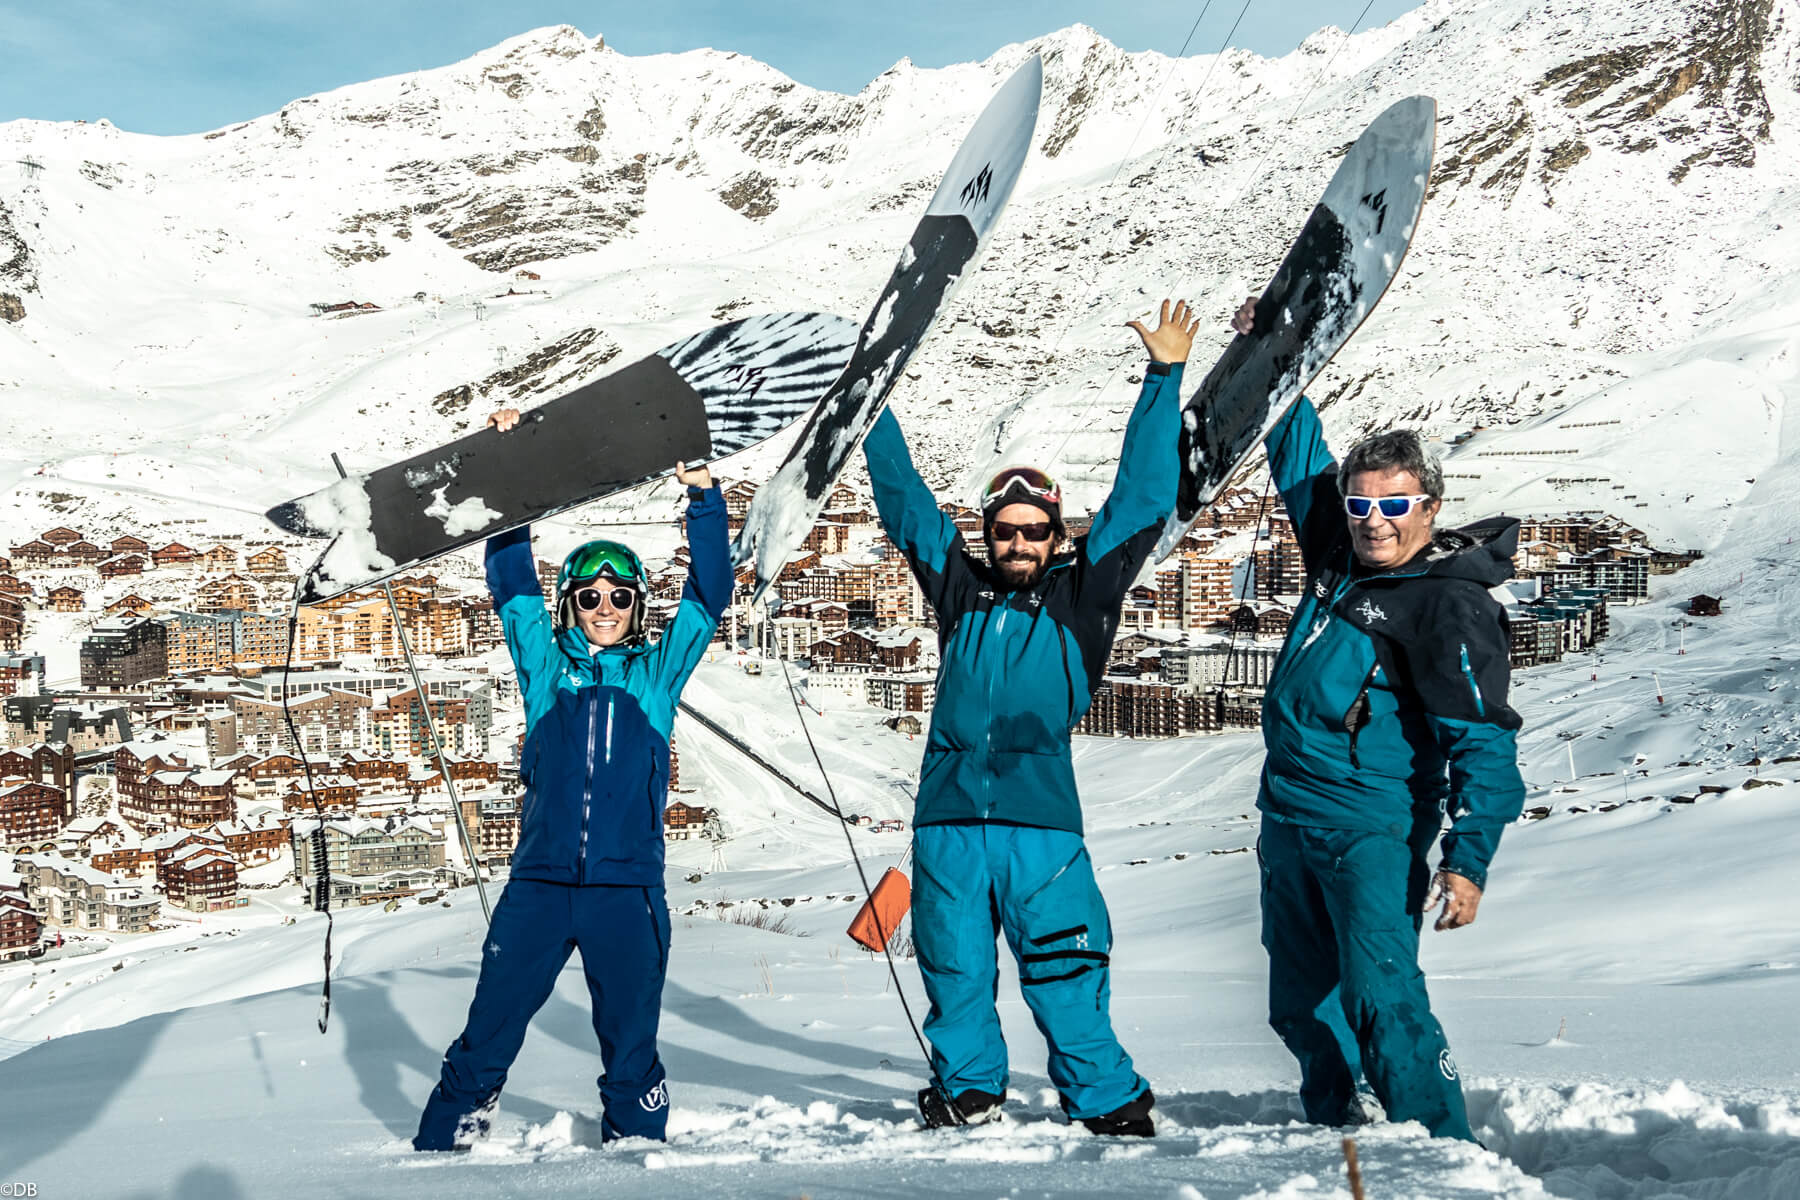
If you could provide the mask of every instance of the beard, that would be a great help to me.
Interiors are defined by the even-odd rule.
[[[1014,551],[996,560],[994,566],[995,572],[1002,584],[1012,590],[1027,590],[1032,587],[1042,578],[1048,563],[1048,555],[1039,558],[1027,552]]]

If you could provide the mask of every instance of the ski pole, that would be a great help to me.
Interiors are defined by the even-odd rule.
[[[425,718],[424,723],[449,796],[456,826],[475,884],[486,923],[491,924],[492,914],[472,839],[462,814],[453,776],[429,706],[429,699],[415,662],[391,582],[384,579],[382,585],[396,633]],[[334,451],[330,456],[341,478],[348,476],[337,455]]]

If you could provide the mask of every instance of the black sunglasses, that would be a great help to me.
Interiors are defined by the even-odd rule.
[[[1028,541],[1034,543],[1048,541],[1054,528],[1050,522],[1038,522],[1019,524],[995,520],[991,526],[991,533],[995,543],[1005,543],[1010,541],[1017,535],[1022,536]]]
[[[613,610],[626,611],[635,605],[637,594],[632,588],[618,587],[605,591],[591,587],[583,587],[573,593],[573,601],[578,611],[587,612],[594,611],[600,607],[603,598],[609,601]]]

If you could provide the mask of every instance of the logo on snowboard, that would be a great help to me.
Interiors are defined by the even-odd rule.
[[[654,1112],[669,1106],[669,1099],[666,1087],[666,1082],[660,1082],[638,1100],[639,1105],[645,1112]]]
[[[729,382],[735,382],[734,392],[745,392],[745,399],[754,399],[765,381],[766,368],[738,365],[726,371],[723,377]]]
[[[960,194],[963,207],[975,207],[987,201],[992,181],[991,164],[984,164],[980,171],[964,185]]]
[[[1376,212],[1376,222],[1374,233],[1380,235],[1384,226],[1387,213],[1387,206],[1385,200],[1385,189],[1371,194],[1365,194],[1360,203]]]

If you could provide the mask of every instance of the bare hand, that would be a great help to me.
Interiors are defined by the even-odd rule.
[[[679,482],[690,488],[705,489],[711,487],[713,482],[709,468],[703,464],[690,468],[678,461],[675,466],[675,476]]]
[[[1428,910],[1441,896],[1443,907],[1434,925],[1435,930],[1444,931],[1472,924],[1476,920],[1477,912],[1482,896],[1482,889],[1463,876],[1447,871],[1439,871],[1433,881],[1432,887],[1424,905]]]
[[[490,414],[485,425],[505,433],[516,427],[520,420],[521,415],[519,410],[512,408],[502,408]]]
[[[1126,323],[1138,333],[1154,362],[1166,364],[1182,363],[1186,361],[1199,323],[1198,319],[1193,317],[1186,301],[1176,303],[1171,313],[1171,301],[1165,299],[1161,305],[1159,326],[1153,331],[1147,329],[1139,320]]]
[[[1236,333],[1242,335],[1249,335],[1254,331],[1255,311],[1258,297],[1248,297],[1230,320],[1230,327]]]

